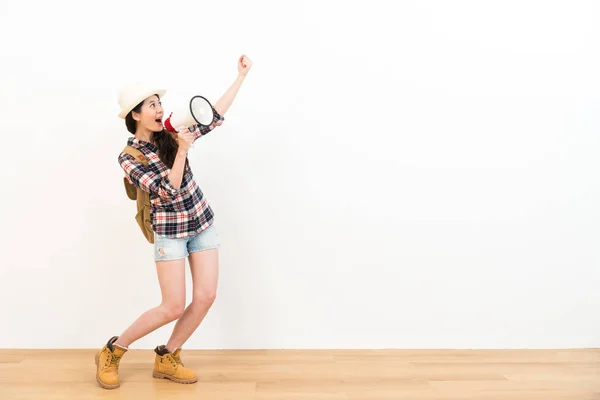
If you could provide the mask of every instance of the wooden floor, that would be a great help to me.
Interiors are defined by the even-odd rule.
[[[0,350],[0,400],[43,400],[130,399],[271,400],[280,399],[349,400],[454,399],[499,400],[522,399],[557,400],[600,400],[600,349],[593,350],[465,351],[432,350],[378,351],[274,351],[183,351],[183,361],[199,373],[197,384],[183,385],[151,378],[154,354],[151,350],[130,350],[123,358],[120,369],[121,387],[114,390],[101,389],[95,381],[94,350]]]

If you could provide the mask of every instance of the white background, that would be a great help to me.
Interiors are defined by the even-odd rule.
[[[2,122],[0,268],[0,348],[98,348],[161,300],[152,253],[134,221],[135,204],[126,197],[117,158],[129,135],[118,114],[117,94],[122,85],[141,78],[156,81],[171,90],[163,99],[167,111],[188,93],[205,95],[214,103],[236,79],[238,56],[246,53],[255,63],[221,126],[197,143],[190,156],[199,184],[214,209],[221,240],[221,273],[217,301],[186,348],[553,348],[600,346],[600,122],[600,6],[594,1],[524,1],[282,2],[270,1],[1,2],[0,117]],[[131,348],[151,348],[168,340],[172,323],[133,344]]]

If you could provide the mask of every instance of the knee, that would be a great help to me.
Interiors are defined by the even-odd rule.
[[[204,290],[200,291],[194,292],[193,297],[193,301],[196,305],[204,307],[210,307],[214,302],[216,298],[216,290]]]
[[[185,303],[166,303],[161,306],[163,307],[166,320],[169,322],[179,319],[183,315],[185,308]]]

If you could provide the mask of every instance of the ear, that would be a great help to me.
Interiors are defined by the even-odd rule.
[[[139,122],[141,118],[140,119],[140,114],[134,111],[132,111],[132,116],[134,120]]]

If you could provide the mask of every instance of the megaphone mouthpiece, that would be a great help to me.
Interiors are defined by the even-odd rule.
[[[177,133],[177,130],[174,129],[171,123],[171,120],[172,112],[167,119],[164,122],[165,129],[173,133]]]

